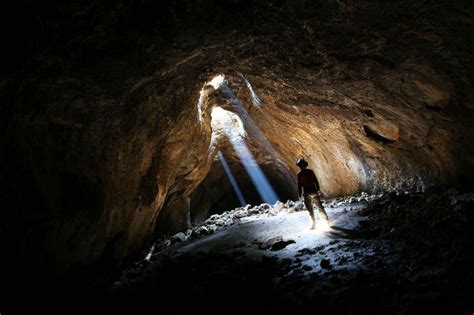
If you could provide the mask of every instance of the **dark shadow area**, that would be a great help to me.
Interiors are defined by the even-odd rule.
[[[17,306],[16,310],[32,309],[39,313],[64,311],[57,303],[50,303],[52,297],[69,305],[71,313],[80,312],[91,307],[117,313],[127,313],[132,310],[138,313],[146,313],[151,305],[161,312],[194,312],[203,310],[212,313],[228,309],[234,311],[289,312],[302,312],[366,314],[410,314],[429,313],[468,314],[474,310],[472,282],[474,278],[472,267],[474,260],[472,249],[474,244],[471,194],[441,194],[390,195],[374,204],[367,222],[359,229],[348,229],[332,226],[340,241],[331,241],[328,245],[300,250],[301,254],[291,259],[278,259],[271,256],[275,251],[282,250],[286,243],[279,247],[271,246],[265,250],[271,255],[257,259],[241,250],[229,248],[227,252],[195,252],[177,255],[165,254],[152,263],[140,260],[141,269],[129,268],[124,273],[126,280],[117,285],[113,280],[108,283],[85,284],[77,279],[62,286],[39,283],[35,290],[11,290],[7,295],[20,294],[31,303]],[[321,261],[321,270],[309,272],[297,260],[304,257]],[[343,256],[334,255],[334,250],[342,250]],[[393,226],[397,226],[399,231],[393,232]]]
[[[354,239],[361,238],[364,236],[360,231],[348,229],[336,226],[331,225],[330,228],[333,229],[328,232],[327,233],[331,236],[329,237],[339,238]]]

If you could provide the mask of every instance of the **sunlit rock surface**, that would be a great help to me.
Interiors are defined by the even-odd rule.
[[[215,158],[219,149],[224,153],[244,193],[253,187],[229,142],[224,138],[212,143],[211,112],[216,105],[238,114],[248,135],[245,142],[282,201],[296,196],[294,160],[303,155],[317,175],[324,195],[335,196],[362,191],[375,192],[398,189],[423,190],[432,185],[466,185],[472,183],[473,157],[472,112],[473,108],[472,69],[473,38],[470,2],[441,1],[429,6],[408,1],[384,3],[321,1],[263,2],[225,1],[216,5],[212,0],[191,4],[118,1],[113,8],[101,3],[82,8],[79,4],[59,7],[57,16],[44,19],[45,13],[34,7],[19,7],[41,18],[22,25],[23,38],[34,37],[30,55],[11,53],[12,60],[1,76],[2,128],[2,187],[4,207],[1,216],[1,235],[8,256],[37,275],[49,270],[56,273],[95,262],[99,266],[117,262],[150,241],[154,234],[173,233],[188,228],[194,214],[222,211],[237,206],[233,192]],[[209,83],[216,75],[223,75],[226,89]],[[248,202],[259,202],[259,195],[248,192]],[[11,50],[23,48],[21,38]],[[223,190],[215,189],[220,180]]]

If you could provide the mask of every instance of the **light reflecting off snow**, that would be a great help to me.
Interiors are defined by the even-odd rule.
[[[260,196],[265,203],[273,204],[278,200],[277,196],[263,172],[250,151],[244,140],[246,134],[241,120],[235,113],[225,110],[218,106],[215,106],[212,111],[211,115],[212,119],[211,124],[213,132],[212,139],[211,141],[216,141],[222,132],[226,135],[233,148],[237,154],[250,177]]]
[[[261,105],[261,100],[256,94],[254,91],[252,86],[248,80],[244,77],[242,73],[238,72],[237,72],[241,77],[244,81],[251,94],[252,98],[253,104],[257,106]]]
[[[227,163],[227,162],[220,150],[218,153],[218,157],[220,161],[233,188],[238,198],[241,205],[241,206],[245,206],[247,204],[239,187]]]

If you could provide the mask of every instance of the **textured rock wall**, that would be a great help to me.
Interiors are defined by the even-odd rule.
[[[427,185],[472,183],[473,156],[472,105],[473,12],[471,3],[441,1],[429,4],[400,1],[391,4],[362,1],[346,2],[328,1],[310,2],[225,1],[219,4],[204,0],[193,4],[137,2],[118,3],[112,7],[97,3],[85,8],[77,3],[51,10],[31,10],[34,32],[27,28],[21,30],[34,38],[31,54],[19,54],[3,72],[0,82],[2,102],[1,139],[3,153],[0,165],[4,206],[1,217],[1,237],[9,257],[37,272],[65,270],[72,266],[99,261],[116,262],[140,247],[156,232],[184,226],[188,210],[186,201],[208,174],[217,149],[223,148],[233,155],[224,142],[211,147],[211,110],[215,104],[235,111],[248,127],[248,118],[235,108],[221,91],[208,87],[202,123],[197,120],[199,93],[204,83],[221,73],[226,76],[227,84],[273,148],[273,152],[249,129],[249,147],[259,162],[268,172],[277,188],[294,185],[295,160],[301,155],[306,157],[320,180],[323,192],[330,196],[346,194],[361,190],[384,190],[399,187],[418,190]],[[253,105],[251,93],[238,72],[245,76],[262,102],[260,106]]]

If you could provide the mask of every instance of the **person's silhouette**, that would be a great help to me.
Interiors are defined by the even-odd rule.
[[[313,223],[311,229],[316,229],[316,222],[313,207],[314,203],[318,209],[320,213],[321,217],[325,218],[329,225],[329,219],[327,214],[322,204],[320,199],[321,193],[319,183],[313,171],[307,168],[308,164],[307,161],[302,158],[297,160],[296,164],[300,169],[297,175],[298,183],[298,194],[300,198],[304,198],[303,200],[306,208],[309,213]]]

